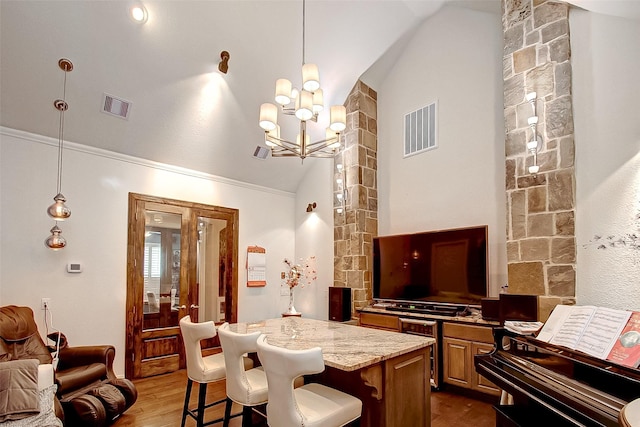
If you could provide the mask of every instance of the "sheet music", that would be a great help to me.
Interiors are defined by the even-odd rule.
[[[580,339],[585,328],[591,319],[597,308],[593,306],[571,306],[570,311],[559,328],[549,342],[555,345],[561,345],[569,348],[574,349]]]
[[[600,306],[593,316],[576,347],[577,350],[602,359],[606,358],[613,347],[615,342],[631,315],[630,311],[612,309]]]

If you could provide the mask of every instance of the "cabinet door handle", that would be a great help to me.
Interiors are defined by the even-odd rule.
[[[191,303],[190,309],[199,309],[199,306],[192,304]]]

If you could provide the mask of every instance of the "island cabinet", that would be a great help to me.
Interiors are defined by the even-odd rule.
[[[365,327],[385,330],[397,332],[400,332],[401,329],[399,317],[396,315],[390,315],[373,313],[365,312],[361,312],[359,319],[359,325]]]
[[[495,385],[477,373],[474,366],[474,355],[491,352],[493,348],[493,337],[491,327],[449,322],[443,322],[443,337],[442,341],[444,362],[443,379],[445,383],[494,395],[500,395],[500,389]]]

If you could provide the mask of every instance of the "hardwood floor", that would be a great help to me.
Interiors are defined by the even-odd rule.
[[[113,427],[174,427],[180,425],[182,409],[187,380],[185,369],[174,373],[142,379],[134,381],[139,393],[137,402],[114,423]],[[432,427],[448,427],[463,426],[486,427],[495,426],[495,415],[490,403],[445,391],[434,391],[432,395],[431,403],[432,417]],[[207,402],[221,399],[225,397],[224,383],[209,384]],[[221,417],[224,405],[220,405],[207,410],[205,421]],[[195,407],[197,402],[197,384],[194,384],[191,399],[191,408]],[[241,417],[231,419],[230,427],[241,427]],[[266,427],[266,423],[256,416],[254,422],[256,427]],[[185,425],[189,427],[195,426],[195,421],[189,417]],[[239,413],[242,409],[235,405],[231,413]]]

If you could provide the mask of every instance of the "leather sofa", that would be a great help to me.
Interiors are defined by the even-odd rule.
[[[66,339],[61,335],[55,381],[57,387],[56,413],[66,426],[105,426],[110,424],[136,402],[137,391],[132,381],[117,378],[113,370],[113,362],[115,355],[115,349],[112,345],[70,347],[66,343]],[[0,308],[0,362],[19,359],[38,359],[41,364],[48,364],[53,362],[50,350],[39,335],[32,310],[28,307],[5,306]],[[57,342],[58,336],[49,336]]]

